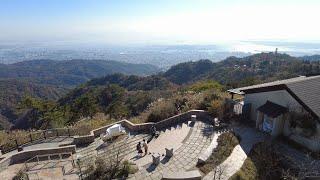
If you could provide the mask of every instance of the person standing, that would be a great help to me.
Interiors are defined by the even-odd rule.
[[[136,147],[138,152],[138,156],[140,156],[141,158],[143,151],[142,150],[141,143],[140,141],[137,145],[137,147]]]
[[[145,139],[143,139],[143,145],[145,153],[146,156],[148,152],[148,147],[147,143]]]

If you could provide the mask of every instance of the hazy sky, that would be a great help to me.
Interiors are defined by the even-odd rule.
[[[275,40],[298,41],[320,41],[320,0],[248,0],[0,0],[0,42],[27,42],[31,41],[40,42],[70,41],[77,42],[95,42],[113,44],[133,44],[137,43],[156,44],[173,44],[177,43],[194,44],[207,44],[219,42],[246,40]]]

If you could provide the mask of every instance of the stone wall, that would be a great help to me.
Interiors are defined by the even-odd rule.
[[[127,120],[123,120],[121,123],[121,125],[131,131],[136,132],[148,132],[154,123],[146,123],[138,124],[134,124],[131,122]]]
[[[208,112],[201,110],[191,110],[184,113],[176,115],[172,117],[163,120],[157,123],[149,123],[135,124],[127,120],[122,120],[112,124],[93,130],[89,135],[81,136],[76,136],[75,135],[73,144],[78,145],[87,144],[93,142],[95,138],[106,132],[107,129],[112,126],[119,123],[124,127],[130,131],[137,132],[149,132],[150,129],[154,124],[158,130],[159,129],[172,126],[172,125],[185,122],[189,120],[191,120],[191,115],[196,115],[198,120],[208,120],[209,116]]]
[[[289,138],[290,139],[303,146],[314,152],[320,152],[320,140],[318,139],[314,139],[308,138],[301,136],[293,134],[294,135],[290,135]]]
[[[77,145],[81,145],[88,144],[94,142],[95,136],[90,134],[91,135],[78,136],[74,136],[73,143],[71,143]]]
[[[316,152],[320,152],[320,139],[316,137],[314,138],[307,138],[293,133],[290,127],[289,120],[285,120],[284,125],[283,131],[283,135],[290,139],[291,140],[303,146],[312,151]]]
[[[191,115],[195,115],[197,116],[197,120],[204,120],[204,121],[208,120],[209,116],[208,112],[201,110],[190,110],[190,111],[180,114],[176,115],[161,121],[155,124],[156,128],[159,129],[172,126],[172,125],[180,123],[184,123],[184,122],[192,120],[191,119]]]

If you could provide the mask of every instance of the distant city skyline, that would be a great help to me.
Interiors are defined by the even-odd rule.
[[[254,1],[244,0],[164,0],[158,1],[146,0],[28,0],[1,0],[0,5],[0,43],[31,43],[35,42],[54,43],[58,42],[87,43],[93,44],[98,43],[119,45],[142,44],[210,44],[249,40],[262,40],[312,42],[320,42],[320,26],[317,22],[320,18],[320,2],[316,0],[272,0],[266,1],[258,0]]]

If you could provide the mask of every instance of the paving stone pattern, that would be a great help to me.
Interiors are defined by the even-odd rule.
[[[190,136],[184,141],[182,146],[174,152],[174,156],[168,159],[162,156],[160,164],[156,166],[151,165],[151,163],[143,167],[139,167],[139,171],[134,174],[129,176],[129,179],[134,179],[138,180],[145,179],[151,179],[155,180],[157,179],[161,179],[164,173],[170,173],[182,171],[187,171],[195,167],[199,156],[203,151],[205,151],[210,144],[213,136],[213,130],[212,126],[201,121],[197,121],[191,129]]]
[[[123,140],[112,143],[111,144],[107,143],[103,143],[103,142],[99,137],[96,141],[91,147],[89,146],[85,148],[80,152],[81,156],[80,161],[82,168],[86,168],[87,167],[91,164],[95,162],[96,158],[101,158],[107,160],[107,159],[115,157],[118,153],[119,150],[119,158],[122,158],[129,153],[130,153],[136,150],[136,144],[140,141],[142,141],[145,137],[146,139],[150,136],[146,134],[131,134],[126,136]]]

